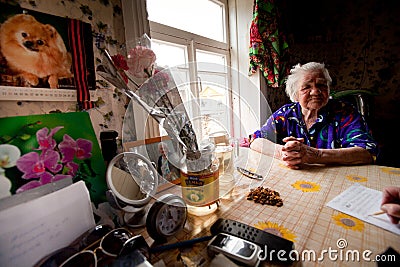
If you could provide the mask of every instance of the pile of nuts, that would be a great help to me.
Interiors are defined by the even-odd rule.
[[[256,203],[265,204],[279,207],[283,205],[283,201],[280,196],[278,192],[268,188],[264,188],[261,186],[258,187],[250,190],[250,191],[247,195],[247,200],[252,200]]]

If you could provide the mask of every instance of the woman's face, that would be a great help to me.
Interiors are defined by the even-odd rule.
[[[328,103],[329,97],[329,93],[330,93],[328,88],[327,81],[324,76],[324,74],[320,71],[314,71],[316,72],[306,73],[302,80],[300,82],[300,86],[298,94],[298,100],[303,109],[310,110],[319,110]]]

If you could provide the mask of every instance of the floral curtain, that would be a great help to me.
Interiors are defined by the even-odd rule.
[[[278,24],[279,20],[279,12],[274,0],[255,0],[253,8],[253,17],[250,30],[250,49],[249,54],[250,60],[249,75],[255,73],[259,67],[267,81],[269,87],[278,87],[283,84],[285,76],[287,75],[289,70],[287,66],[288,62],[288,44],[285,39],[285,36],[279,30]]]

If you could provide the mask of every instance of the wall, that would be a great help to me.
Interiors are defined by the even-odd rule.
[[[113,54],[118,50],[119,44],[125,43],[123,22],[121,5],[120,0],[99,1],[87,0],[66,1],[58,0],[49,0],[31,1],[25,0],[19,2],[22,7],[33,10],[63,17],[68,17],[78,19],[91,24],[93,33],[104,33],[106,37],[105,45]],[[96,82],[98,99],[97,103],[98,107],[88,110],[94,128],[98,138],[101,131],[106,130],[116,130],[121,135],[122,124],[125,111],[125,106],[128,101],[126,97],[116,92],[109,85]],[[5,117],[21,115],[40,114],[47,114],[51,112],[72,112],[76,111],[76,102],[56,102],[48,101],[44,102],[30,101],[3,101],[0,101],[0,116]],[[94,52],[95,60],[100,58],[99,50],[94,46],[93,48]],[[98,75],[95,79],[101,79]],[[6,1],[8,3],[17,1]],[[52,89],[55,90],[63,90],[61,89]]]

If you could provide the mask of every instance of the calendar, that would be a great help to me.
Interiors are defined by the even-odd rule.
[[[0,100],[5,100],[28,101],[77,101],[76,90],[72,89],[60,89],[38,88],[18,87],[4,86],[0,86]],[[95,90],[90,90],[90,100],[96,102],[97,98]]]

